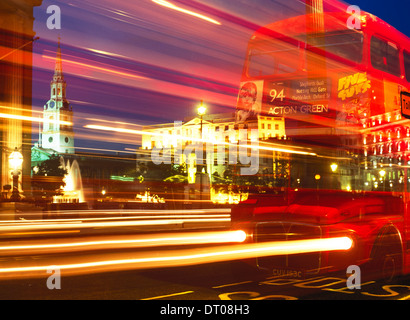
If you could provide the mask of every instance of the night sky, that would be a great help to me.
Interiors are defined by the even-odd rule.
[[[61,36],[64,74],[67,82],[67,97],[73,107],[75,118],[76,147],[122,150],[138,146],[140,139],[139,135],[135,136],[98,132],[83,128],[88,124],[99,124],[137,129],[142,125],[177,121],[195,115],[197,105],[201,99],[207,104],[209,113],[218,113],[234,111],[247,44],[254,30],[260,26],[288,17],[304,14],[306,5],[300,0],[168,0],[175,6],[193,11],[218,21],[219,25],[160,5],[152,0],[86,0],[73,0],[67,1],[43,0],[42,6],[35,8],[34,30],[41,39],[35,42],[33,64],[33,111],[40,111],[49,98],[49,87],[53,72],[57,38]],[[354,4],[386,21],[410,37],[410,24],[407,18],[410,6],[407,1],[356,0]],[[61,7],[62,19],[62,30],[49,30],[45,24],[49,16],[46,12],[48,6],[53,4]],[[327,0],[324,8],[344,8],[346,4],[335,0]]]
[[[363,10],[373,14],[377,16],[397,29],[409,37],[410,37],[410,22],[409,18],[410,8],[410,1],[406,0],[390,0],[386,1],[382,0],[355,0],[351,4],[357,5]]]

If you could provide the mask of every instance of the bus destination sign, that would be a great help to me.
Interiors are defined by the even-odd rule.
[[[403,117],[410,119],[410,94],[409,92],[401,91],[400,95],[401,105],[401,113]]]
[[[274,82],[268,83],[265,91],[264,104],[268,114],[277,116],[281,116],[301,114],[324,113],[329,113],[328,103],[324,102],[329,100],[331,91],[330,88],[330,82],[325,78],[319,78],[317,79],[293,80],[292,81]]]

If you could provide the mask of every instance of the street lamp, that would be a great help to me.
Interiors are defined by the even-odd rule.
[[[201,122],[200,123],[200,138],[202,142],[202,146],[203,144],[203,116],[205,115],[207,107],[203,104],[203,100],[201,100],[201,103],[197,109],[197,112],[200,117]],[[203,148],[202,149],[203,151]]]
[[[207,109],[205,105],[203,104],[203,100],[201,100],[201,102],[197,109],[197,112],[200,117],[201,122],[200,123],[200,135],[201,141],[203,138],[203,117],[205,114]]]
[[[12,194],[10,199],[13,201],[19,201],[20,197],[18,189],[18,181],[20,173],[20,170],[23,162],[23,158],[22,154],[18,151],[16,146],[14,151],[10,154],[9,159],[9,165],[12,170],[13,183],[12,185],[13,189]]]
[[[338,168],[338,167],[337,163],[333,163],[330,165],[331,171],[331,178],[330,183],[331,183],[330,187],[333,189],[338,189],[338,183],[337,179],[336,172]]]
[[[379,171],[380,179],[379,179],[382,184],[383,191],[385,191],[385,182],[384,178],[386,174],[386,171],[383,169]]]
[[[202,120],[203,115],[205,115],[206,111],[206,106],[204,106],[203,101],[202,99],[201,102],[201,103],[197,110],[199,116],[200,114],[201,118],[201,122]]]
[[[200,204],[202,208],[202,202],[203,184],[203,180],[202,182],[203,176],[203,171],[202,173],[203,167],[203,162],[205,158],[204,154],[203,141],[203,116],[205,115],[206,111],[206,107],[203,103],[203,100],[201,100],[201,102],[197,109],[197,112],[200,117],[201,122],[200,123],[200,137],[202,144],[202,164],[200,167],[201,169],[199,173],[200,183]]]

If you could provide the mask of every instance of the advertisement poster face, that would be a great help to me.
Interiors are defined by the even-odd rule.
[[[240,88],[238,96],[236,115],[236,122],[240,123],[248,120],[256,118],[261,111],[262,100],[263,94],[263,80],[258,81],[249,81],[240,83]]]

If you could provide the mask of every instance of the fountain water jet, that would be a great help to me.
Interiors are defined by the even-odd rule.
[[[66,170],[67,172],[62,180],[65,182],[65,186],[62,189],[62,195],[58,195],[53,197],[53,203],[84,203],[84,195],[81,174],[79,166],[77,160],[74,160],[71,165],[69,159],[65,165],[64,159],[61,157],[60,159],[62,168]]]

